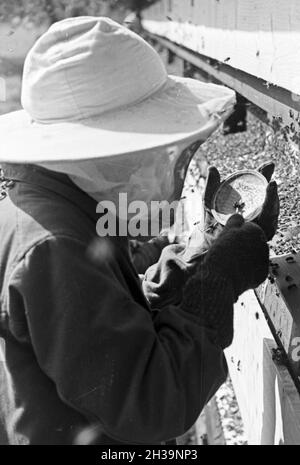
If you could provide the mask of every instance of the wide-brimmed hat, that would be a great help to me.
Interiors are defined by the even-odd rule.
[[[235,102],[235,93],[228,88],[191,79],[172,76],[168,76],[162,60],[154,49],[138,35],[108,18],[100,17],[75,17],[55,23],[37,41],[26,57],[22,85],[22,110],[0,116],[0,162],[47,164],[120,155],[124,153],[141,152],[182,142],[204,141],[231,111]]]

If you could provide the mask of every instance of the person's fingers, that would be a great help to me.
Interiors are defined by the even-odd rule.
[[[238,214],[233,214],[228,220],[225,226],[225,227],[227,230],[233,228],[239,228],[243,226],[245,222],[245,221],[242,215]]]
[[[220,175],[220,174],[217,168],[213,166],[214,167],[209,167],[204,193],[204,203],[205,207],[211,209],[212,207],[212,203],[213,197],[221,182]]]
[[[266,162],[259,166],[258,171],[265,177],[268,182],[270,182],[271,179],[274,172],[275,166],[274,162]]]

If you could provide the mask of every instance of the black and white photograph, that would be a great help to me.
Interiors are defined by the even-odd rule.
[[[0,0],[0,449],[9,453],[14,445],[65,446],[86,463],[156,461],[204,461],[204,446],[300,445],[300,0]],[[45,457],[43,448],[25,448]]]

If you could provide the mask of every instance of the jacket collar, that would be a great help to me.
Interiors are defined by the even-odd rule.
[[[87,213],[90,218],[96,222],[99,216],[96,212],[97,202],[76,186],[67,175],[46,169],[40,166],[27,164],[2,164],[1,166],[3,173],[2,181],[11,180],[17,182],[26,183],[38,186],[43,189],[50,190],[64,197],[86,213]]]

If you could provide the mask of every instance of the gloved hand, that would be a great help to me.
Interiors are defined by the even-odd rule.
[[[279,212],[279,200],[276,181],[271,181],[272,176],[276,165],[272,162],[266,162],[259,167],[257,171],[261,173],[265,177],[269,184],[268,185],[266,193],[266,198],[260,215],[253,221],[257,224],[264,230],[267,240],[271,240],[275,233],[277,228]],[[216,227],[208,229],[206,236],[207,243],[212,243],[213,241],[218,235],[222,229],[222,226],[216,222],[211,212],[213,198],[215,193],[221,184],[220,174],[216,167],[210,167],[209,170],[204,195],[204,205],[206,213],[204,230],[213,225]]]
[[[185,250],[183,253],[183,259],[188,263],[193,263],[193,261],[203,259],[205,254],[223,229],[223,226],[217,222],[211,212],[214,195],[221,183],[220,173],[216,167],[209,167],[206,184],[203,197],[203,205],[205,217],[204,220],[204,226],[200,227],[196,226],[190,236]],[[272,239],[277,229],[279,213],[279,199],[277,189],[277,185],[275,181],[271,181],[275,166],[273,162],[266,162],[257,169],[267,180],[269,184],[267,188],[266,197],[261,214],[253,222],[259,225],[264,231],[268,241]]]
[[[213,242],[223,229],[223,226],[216,221],[211,212],[213,197],[221,182],[219,171],[214,166],[209,168],[203,198],[203,211],[204,215],[201,222],[193,228],[187,242],[186,247],[182,254],[182,259],[186,262],[192,265],[202,260],[205,254]]]
[[[269,251],[264,232],[259,226],[251,222],[245,223],[244,219],[240,214],[236,214],[229,218],[229,219],[222,232],[207,253],[204,260],[203,265],[210,269],[212,273],[217,273],[227,277],[232,282],[235,295],[235,300],[244,292],[249,289],[255,288],[265,280],[268,274]]]
[[[215,343],[224,348],[231,344],[233,336],[233,304],[244,291],[256,287],[266,279],[268,273],[269,251],[264,232],[259,226],[251,222],[246,223],[241,215],[236,214],[229,219],[226,225],[205,256],[196,273],[188,280],[183,292],[182,309],[195,315],[197,322],[201,325],[215,330]]]

